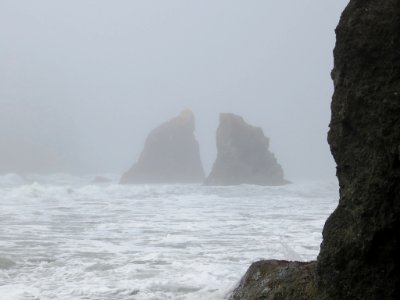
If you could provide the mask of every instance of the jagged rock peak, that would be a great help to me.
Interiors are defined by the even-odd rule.
[[[246,184],[269,185],[280,185],[288,182],[284,180],[282,167],[278,163],[273,153],[269,152],[269,140],[265,137],[262,129],[248,124],[240,116],[229,113],[222,113],[220,116],[220,123],[217,132],[217,158],[214,164],[211,172],[205,182],[206,185],[231,185]]]
[[[180,122],[183,124],[184,124],[193,131],[195,130],[195,120],[193,112],[189,109],[185,109],[187,110],[183,110],[176,119],[176,121]]]
[[[121,177],[121,183],[127,184],[154,183],[177,183],[202,182],[204,179],[204,173],[200,157],[199,145],[194,136],[195,124],[194,113],[190,110],[185,110],[176,117],[169,121],[162,124],[151,132],[146,140],[144,148],[137,163],[127,172]]]

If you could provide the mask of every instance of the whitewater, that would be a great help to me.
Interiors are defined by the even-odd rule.
[[[77,176],[59,175],[22,177],[10,174],[0,177],[0,300],[44,300],[63,299],[128,300],[185,299],[214,300],[225,299],[233,289],[252,262],[263,259],[311,260],[316,258],[322,238],[321,232],[326,219],[336,206],[338,199],[338,185],[336,180],[305,182],[296,182],[285,186],[265,187],[246,185],[231,187],[212,187],[197,185],[147,185],[127,186],[118,184],[118,176],[106,174],[113,180],[109,183],[99,184],[92,183],[93,176]]]

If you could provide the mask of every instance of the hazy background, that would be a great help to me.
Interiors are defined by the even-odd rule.
[[[196,135],[200,144],[203,163],[208,173],[216,156],[215,137],[219,112],[233,112],[241,115],[251,124],[261,126],[271,141],[271,148],[282,165],[288,179],[333,177],[335,172],[326,137],[330,116],[330,101],[333,88],[330,77],[333,62],[332,55],[335,40],[334,29],[348,0],[305,0],[279,1],[257,0],[153,0],[63,0],[0,0],[0,172],[52,171],[95,172],[122,172],[129,168],[139,155],[146,137],[151,129],[176,115],[185,108],[191,108],[195,113],[197,125]]]

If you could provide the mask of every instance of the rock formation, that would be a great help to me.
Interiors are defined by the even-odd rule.
[[[316,299],[315,274],[315,262],[308,263],[300,262],[294,262],[271,260],[261,261],[252,264],[242,279],[239,285],[235,290],[230,300],[247,300],[276,299],[301,300]]]
[[[194,115],[190,110],[185,110],[178,116],[154,129],[149,135],[146,140],[144,148],[137,163],[127,172],[122,176],[121,183],[125,184],[156,183],[179,183],[202,182],[204,179],[204,173],[200,158],[199,146],[194,135],[195,126]]]
[[[340,186],[340,198],[338,207],[326,222],[323,232],[323,241],[316,265],[315,277],[317,290],[316,297],[310,295],[309,299],[327,300],[360,299],[400,299],[399,243],[400,227],[400,0],[377,1],[351,0],[344,12],[336,31],[337,41],[334,53],[334,69],[332,73],[335,89],[332,104],[332,116],[328,138],[332,153],[337,164],[337,174]],[[241,286],[242,292],[252,293],[255,297],[249,299],[294,299],[287,291],[292,286],[293,278],[284,277],[279,287],[265,279],[279,276],[280,269],[269,268],[257,281],[262,288],[253,282],[245,287]],[[276,293],[278,287],[281,294],[277,298]]]
[[[337,44],[334,52],[335,62],[332,74],[335,87],[332,104],[332,116],[328,138],[332,153],[337,164],[337,174],[340,185],[340,199],[338,207],[325,224],[320,254],[318,258],[317,277],[322,299],[400,299],[399,241],[400,233],[400,1],[396,0],[374,1],[352,0],[344,12],[337,28]]]
[[[206,185],[231,185],[246,184],[269,185],[280,185],[288,182],[284,180],[282,167],[278,164],[276,158],[269,150],[269,140],[265,137],[261,128],[252,126],[246,123],[240,116],[225,113],[220,115],[220,123],[217,132],[217,157],[212,170],[205,182]]]

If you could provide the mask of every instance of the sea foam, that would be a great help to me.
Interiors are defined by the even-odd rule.
[[[0,267],[0,299],[16,300],[85,299],[123,300],[134,299],[223,299],[237,283],[251,262],[260,259],[316,259],[321,241],[321,231],[326,218],[336,205],[338,197],[338,187],[336,181],[308,182],[276,187],[265,187],[245,185],[233,187],[207,187],[199,185],[144,185],[132,186],[118,185],[116,176],[111,183],[98,185],[91,183],[91,177],[76,177],[65,175],[21,177],[17,175],[0,176],[0,265],[6,267]]]

